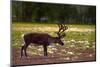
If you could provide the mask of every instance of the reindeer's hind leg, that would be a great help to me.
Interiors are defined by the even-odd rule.
[[[27,56],[27,52],[26,52],[28,45],[29,44],[25,45],[24,50],[26,58]]]
[[[25,54],[26,58],[27,56],[26,50],[28,46],[28,44],[24,44],[21,48],[21,59],[23,55],[23,49]]]
[[[23,55],[23,50],[25,49],[25,45],[27,44],[24,43],[21,48],[21,59]]]
[[[24,45],[23,47],[22,45],[21,50],[21,59],[23,55],[23,53]]]

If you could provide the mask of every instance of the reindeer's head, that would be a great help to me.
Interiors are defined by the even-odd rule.
[[[64,31],[68,29],[68,27],[64,24],[58,24],[59,30],[57,33],[58,37],[56,37],[56,42],[61,45],[64,45],[63,41],[61,39],[65,37],[66,36],[64,32],[66,32]]]

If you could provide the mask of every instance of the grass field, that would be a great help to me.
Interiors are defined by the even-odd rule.
[[[63,39],[63,41],[65,45],[63,46],[61,46],[57,44],[51,44],[53,45],[48,47],[48,51],[49,55],[48,59],[49,61],[51,57],[59,56],[60,58],[60,62],[65,62],[70,61],[68,62],[77,61],[84,61],[95,60],[95,51],[96,39],[95,41],[96,37],[96,34],[95,25],[72,25],[68,24],[67,27],[68,25],[68,30],[64,33],[66,33],[66,35]],[[47,33],[54,37],[57,36],[55,32],[59,31],[58,30],[58,26],[55,24],[44,24],[28,23],[13,23],[12,26],[12,45],[11,45],[14,51],[16,49],[18,50],[19,49],[21,48],[23,42],[21,36],[21,35],[25,33],[32,32]],[[44,59],[43,54],[43,48],[40,46],[30,46],[27,51],[30,56],[32,57],[37,56],[41,57],[41,55]],[[15,61],[16,57],[15,59],[14,55],[13,53],[13,58],[14,64],[26,64],[28,63],[21,63],[21,61],[22,60],[19,60]],[[37,63],[29,63],[31,64],[42,64],[42,62],[40,63],[38,60]],[[46,62],[44,61],[46,60],[42,60],[45,62],[43,63],[50,63],[48,62],[52,63],[50,61]],[[19,54],[20,54],[20,50],[19,50]],[[55,63],[59,60],[53,62],[55,62]],[[17,56],[19,56],[18,54]],[[18,63],[19,61],[20,63]]]

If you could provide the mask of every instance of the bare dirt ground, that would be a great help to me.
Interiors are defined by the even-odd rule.
[[[57,48],[59,49],[55,52],[51,54],[52,53],[48,53],[48,54],[47,58],[45,55],[44,57],[42,53],[42,55],[33,55],[28,53],[28,57],[26,58],[24,55],[21,59],[20,56],[20,48],[12,48],[12,64],[15,65],[27,65],[34,64],[32,65],[41,64],[47,64],[62,63],[73,62],[88,61],[95,61],[96,60],[95,51],[94,49],[82,49],[70,48],[66,48],[66,50],[63,46],[63,48]],[[67,52],[66,55],[62,55],[66,53],[65,52],[61,50],[63,49]],[[70,52],[74,52],[74,54],[72,53]],[[41,52],[43,52],[42,50]]]

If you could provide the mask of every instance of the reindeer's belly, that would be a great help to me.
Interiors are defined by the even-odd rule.
[[[30,43],[41,44],[47,44],[47,42],[43,41],[35,41]]]
[[[47,45],[48,43],[48,39],[46,38],[35,38],[33,39],[32,39],[31,43],[33,43],[37,45]]]

